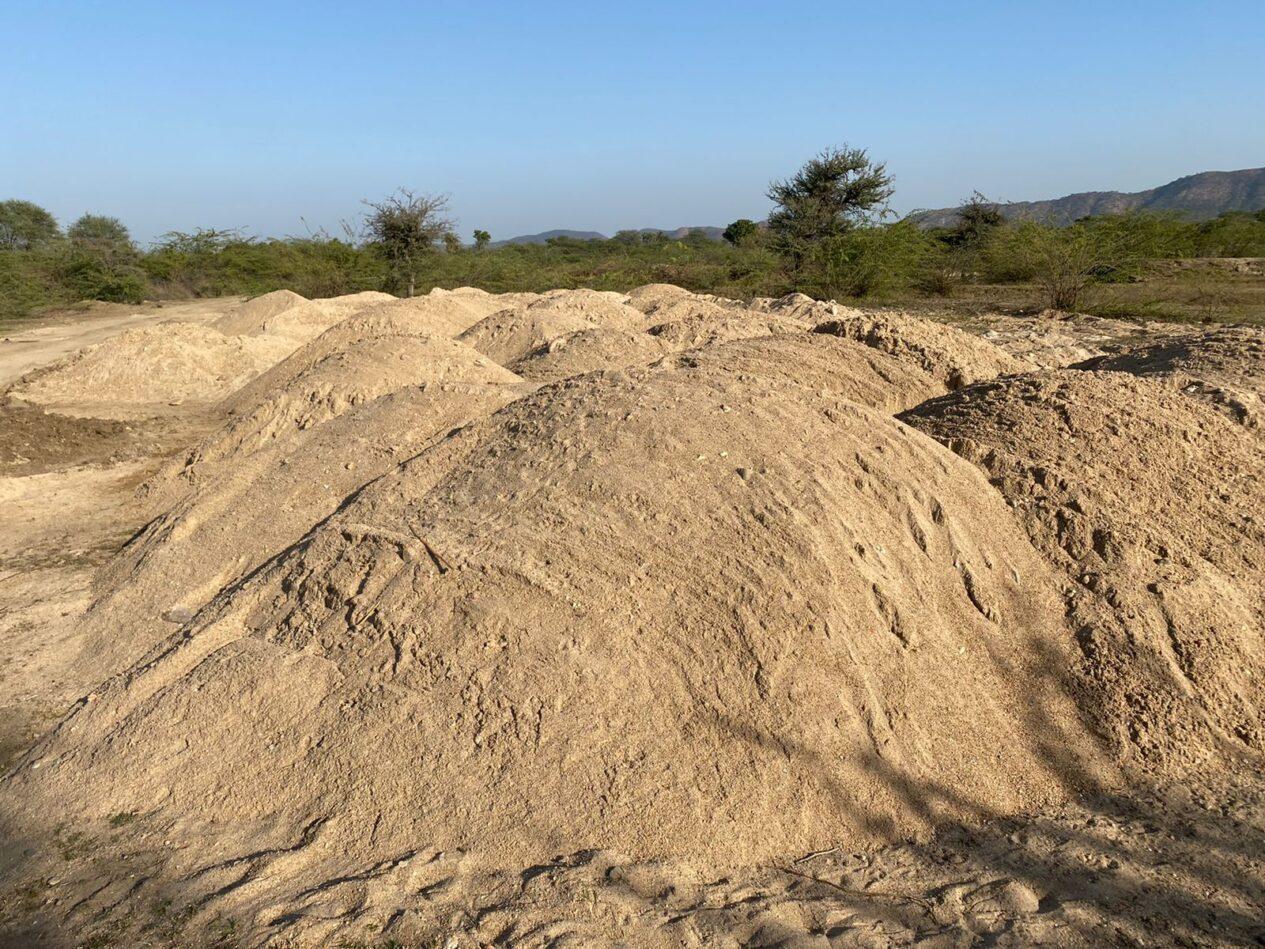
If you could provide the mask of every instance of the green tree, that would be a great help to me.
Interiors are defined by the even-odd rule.
[[[148,280],[140,265],[140,256],[126,227],[116,218],[85,213],[67,229],[68,244],[57,265],[58,279],[78,298],[117,302],[140,303],[148,290]]]
[[[61,236],[56,220],[49,212],[30,201],[12,199],[0,202],[0,248],[14,250],[28,250],[56,240]]]
[[[435,253],[437,242],[453,230],[453,222],[446,217],[447,196],[416,194],[404,188],[378,202],[364,202],[369,209],[365,221],[365,231],[369,244],[386,259],[400,285],[407,288],[408,297],[414,296],[418,276],[425,261]]]
[[[83,245],[106,246],[119,249],[126,248],[130,250],[135,249],[128,230],[117,218],[102,215],[84,214],[67,228],[66,235],[72,242]]]
[[[722,236],[724,240],[734,246],[743,246],[754,242],[760,232],[760,228],[757,223],[749,219],[738,219],[731,223],[724,231]]]
[[[443,235],[442,240],[446,252],[451,254],[459,252],[462,248],[460,239],[456,233],[449,231]]]
[[[887,173],[885,164],[872,162],[864,149],[844,147],[826,149],[810,160],[790,179],[772,182],[767,195],[777,206],[767,220],[775,249],[792,260],[798,268],[814,245],[824,240],[840,237],[855,228],[881,217],[893,192],[892,177]]]
[[[1006,221],[996,202],[991,202],[977,190],[971,197],[960,205],[957,210],[958,221],[949,232],[945,239],[950,246],[968,249],[978,249],[994,230]]]
[[[473,233],[475,244],[475,249],[481,251],[487,248],[491,240],[491,235],[487,230],[475,229]]]

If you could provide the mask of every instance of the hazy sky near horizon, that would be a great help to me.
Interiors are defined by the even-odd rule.
[[[0,196],[33,199],[67,222],[86,210],[119,216],[143,242],[172,229],[239,226],[264,237],[297,234],[359,215],[360,201],[405,186],[449,195],[464,238],[477,226],[499,238],[542,230],[726,224],[737,217],[764,217],[768,180],[788,175],[822,146],[850,142],[886,161],[896,180],[895,210],[952,205],[976,188],[1001,201],[1035,199],[1086,190],[1141,190],[1193,172],[1265,166],[1265,13],[1260,0],[931,3],[722,2],[535,3],[251,2],[0,0]]]

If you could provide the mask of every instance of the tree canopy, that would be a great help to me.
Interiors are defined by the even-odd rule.
[[[0,248],[15,250],[27,250],[58,239],[61,235],[56,219],[45,209],[29,201],[16,199],[0,202]]]
[[[775,249],[800,262],[814,244],[843,234],[882,215],[893,192],[893,178],[887,173],[885,164],[871,161],[865,149],[844,146],[839,148],[827,148],[810,160],[791,178],[772,182],[767,195],[777,206],[768,219],[768,227],[774,238]]]

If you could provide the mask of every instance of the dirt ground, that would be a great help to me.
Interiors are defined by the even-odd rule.
[[[405,866],[376,867],[370,877],[339,880],[325,897],[332,908],[361,897],[370,882],[389,895],[406,870],[411,903],[378,922],[365,922],[364,937],[341,946],[672,946],[1265,945],[1265,785],[1246,763],[1239,773],[1209,774],[1185,783],[1146,786],[1126,796],[1105,793],[1024,815],[951,826],[932,838],[859,851],[831,850],[730,878],[700,876],[685,866],[632,861],[605,850],[560,854],[552,862],[516,868],[487,867],[463,852],[420,852]],[[51,415],[30,406],[0,405],[0,767],[2,771],[93,685],[73,671],[80,648],[78,620],[90,602],[94,572],[144,527],[149,514],[134,491],[172,455],[194,443],[219,420],[206,408],[125,422]],[[0,893],[0,945],[240,946],[231,921],[188,929],[197,908],[155,904],[123,923],[114,911],[164,848],[165,826],[144,827],[145,847],[118,832],[143,816],[120,814],[98,826],[68,826],[19,857],[38,869],[42,885]],[[235,300],[105,308],[42,320],[0,340],[0,387],[69,353],[129,329],[170,320],[210,323]],[[1068,365],[1153,336],[1194,331],[1194,327],[1046,314],[1038,318],[979,317],[969,327],[1012,353],[1044,366]],[[119,882],[84,899],[74,881],[99,876],[107,866]],[[58,932],[52,919],[80,919],[79,933]]]

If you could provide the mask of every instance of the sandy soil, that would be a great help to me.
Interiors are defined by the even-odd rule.
[[[283,904],[299,909],[246,919],[227,912],[233,897],[304,859],[320,828],[213,867],[197,900],[170,882],[170,866],[195,862],[186,823],[158,809],[123,810],[90,819],[81,810],[34,836],[30,827],[0,826],[0,945],[7,946],[536,946],[1265,945],[1265,792],[1257,759],[1245,756],[1199,772],[1138,775],[1124,790],[1110,782],[1073,798],[1015,810],[983,797],[954,803],[935,834],[904,833],[889,842],[817,847],[729,872],[686,860],[600,850],[561,850],[549,860],[490,860],[489,849],[419,847],[373,863],[347,865]],[[98,684],[100,668],[84,664],[85,612],[100,594],[102,567],[135,541],[141,571],[158,519],[153,488],[231,425],[224,406],[180,407],[159,417],[77,418],[0,404],[0,770],[18,760],[37,738]],[[757,339],[668,359],[659,406],[648,383],[627,401],[587,402],[575,394],[576,416],[587,427],[593,405],[640,412],[646,400],[694,458],[695,446],[670,423],[696,397],[676,376],[724,379],[726,365],[739,367],[722,409],[741,403],[744,380],[871,404],[889,414],[973,380],[970,348],[886,318],[850,328],[858,318],[815,313],[810,300],[787,321],[834,322],[835,339],[769,344],[780,363],[799,358],[819,376],[783,380],[759,363],[767,354]],[[971,328],[1009,354],[990,373],[1070,365],[1185,330],[1051,315],[1033,322],[997,316]],[[0,387],[88,345],[173,318],[208,325],[234,311],[239,299],[102,310],[25,330],[0,342]],[[355,461],[342,465],[332,427],[303,435],[326,467],[286,474],[286,445],[233,463],[266,471],[259,483],[330,478],[328,467],[337,464],[340,496],[401,461],[401,446],[375,442],[373,405],[361,398],[346,427],[360,436]],[[475,494],[479,476],[502,485],[513,475],[514,445],[492,439],[483,462],[455,475],[458,490]],[[933,766],[922,779],[891,783],[899,807],[917,815],[945,791]],[[840,382],[830,360],[863,338],[871,338],[865,378]],[[629,303],[645,311],[682,302],[671,288],[641,295]],[[360,501],[361,508],[400,503],[402,521],[410,524],[405,495],[387,489]],[[503,353],[508,364],[549,344],[526,333]],[[347,411],[322,388],[304,399],[325,413]],[[534,424],[531,402],[502,426],[512,435]],[[609,345],[611,366],[637,360],[622,343]],[[549,338],[593,332],[562,319]],[[419,430],[405,440],[408,455],[433,437]],[[401,412],[401,393],[375,394],[390,411]],[[993,536],[1010,570],[1021,554]],[[609,389],[643,384],[620,369]],[[906,366],[881,361],[900,358],[912,338],[918,349]],[[462,594],[476,605],[487,578]],[[443,574],[447,560],[421,541]],[[447,496],[417,495],[442,508]],[[640,346],[648,361],[664,347]],[[511,546],[516,521],[502,525]],[[493,521],[496,505],[473,520]],[[882,416],[861,414],[864,429]],[[874,393],[876,372],[889,389]]]
[[[241,302],[241,297],[134,305],[95,303],[82,310],[59,311],[0,330],[0,388],[7,385],[31,370],[51,363],[66,355],[116,336],[125,331],[172,321],[207,324],[223,316],[226,310]]]

